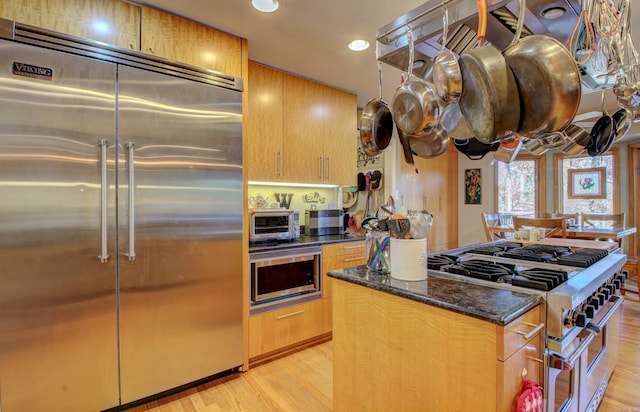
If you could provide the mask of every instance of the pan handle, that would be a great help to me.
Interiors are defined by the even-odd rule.
[[[477,0],[478,15],[479,23],[478,21],[477,41],[479,45],[483,45],[485,41],[487,26],[487,18],[488,20],[487,12],[488,14],[486,0]]]

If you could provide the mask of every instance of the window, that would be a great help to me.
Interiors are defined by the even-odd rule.
[[[541,157],[522,155],[515,160],[509,163],[497,162],[496,173],[496,185],[497,191],[496,208],[499,213],[510,215],[535,215],[540,211],[541,207],[544,203],[543,197],[544,191],[544,179],[542,175],[545,168],[545,158]]]
[[[558,183],[558,192],[556,196],[555,208],[561,213],[573,214],[580,211],[586,213],[599,213],[606,214],[617,213],[619,209],[618,201],[619,197],[616,171],[618,160],[618,150],[615,148],[601,156],[587,156],[567,157],[556,155],[556,168],[554,168],[554,174]]]

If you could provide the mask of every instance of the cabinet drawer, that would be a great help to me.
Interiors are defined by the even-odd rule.
[[[329,257],[342,256],[346,259],[357,257],[365,258],[365,241],[354,241],[352,242],[346,242],[324,245],[322,249],[323,256]],[[348,263],[348,260],[344,261]]]
[[[364,240],[356,242],[347,242],[328,245],[323,246],[322,253],[322,270],[323,274],[322,279],[322,291],[323,298],[330,298],[332,295],[331,284],[332,280],[327,274],[327,272],[348,267],[357,266],[366,264],[366,253]]]
[[[525,344],[535,338],[538,339],[541,333],[545,333],[543,320],[541,316],[543,312],[544,305],[540,304],[507,325],[498,329],[497,341],[498,345],[497,350],[497,359],[503,361],[508,358]]]
[[[525,368],[527,373],[526,378],[538,383],[542,387],[544,387],[544,371],[543,356],[540,339],[532,339],[524,344],[523,346],[504,362],[497,361],[497,378],[498,386],[497,391],[498,411],[515,411],[517,404],[518,397],[522,393],[523,387],[522,373]]]
[[[253,316],[249,318],[249,357],[253,358],[300,342],[321,335],[324,329],[323,316],[323,301],[319,299],[314,301]]]

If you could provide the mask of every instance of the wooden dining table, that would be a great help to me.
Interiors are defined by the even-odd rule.
[[[596,240],[594,239],[610,239],[615,241],[619,241],[625,237],[635,234],[637,230],[636,227],[621,226],[589,226],[591,225],[575,226],[567,226],[567,237],[572,238]]]

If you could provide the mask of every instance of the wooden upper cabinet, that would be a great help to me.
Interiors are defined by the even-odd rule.
[[[240,77],[242,76],[242,42],[240,38],[159,10],[148,7],[142,7],[141,30],[141,50],[162,57]]]
[[[284,175],[287,180],[303,183],[323,183],[324,169],[324,104],[323,93],[326,86],[286,73],[284,73]]]
[[[259,181],[283,181],[283,73],[284,72],[249,61],[248,72],[248,107],[244,122],[247,141],[246,150],[246,165],[248,180]]]
[[[319,183],[341,185],[354,185],[357,177],[357,123],[356,95],[253,62],[249,62],[248,79],[248,106],[245,121],[247,144],[246,168],[248,180],[302,183]]]
[[[358,152],[357,119],[357,102],[354,94],[332,88],[325,88],[325,111],[324,144],[325,170],[324,183],[335,184],[342,186],[349,186],[357,183],[357,158]]]
[[[1,0],[0,5],[0,17],[26,24],[123,47],[138,50],[140,45],[139,41],[140,25],[140,7],[121,0],[105,0],[97,1],[75,0]]]

